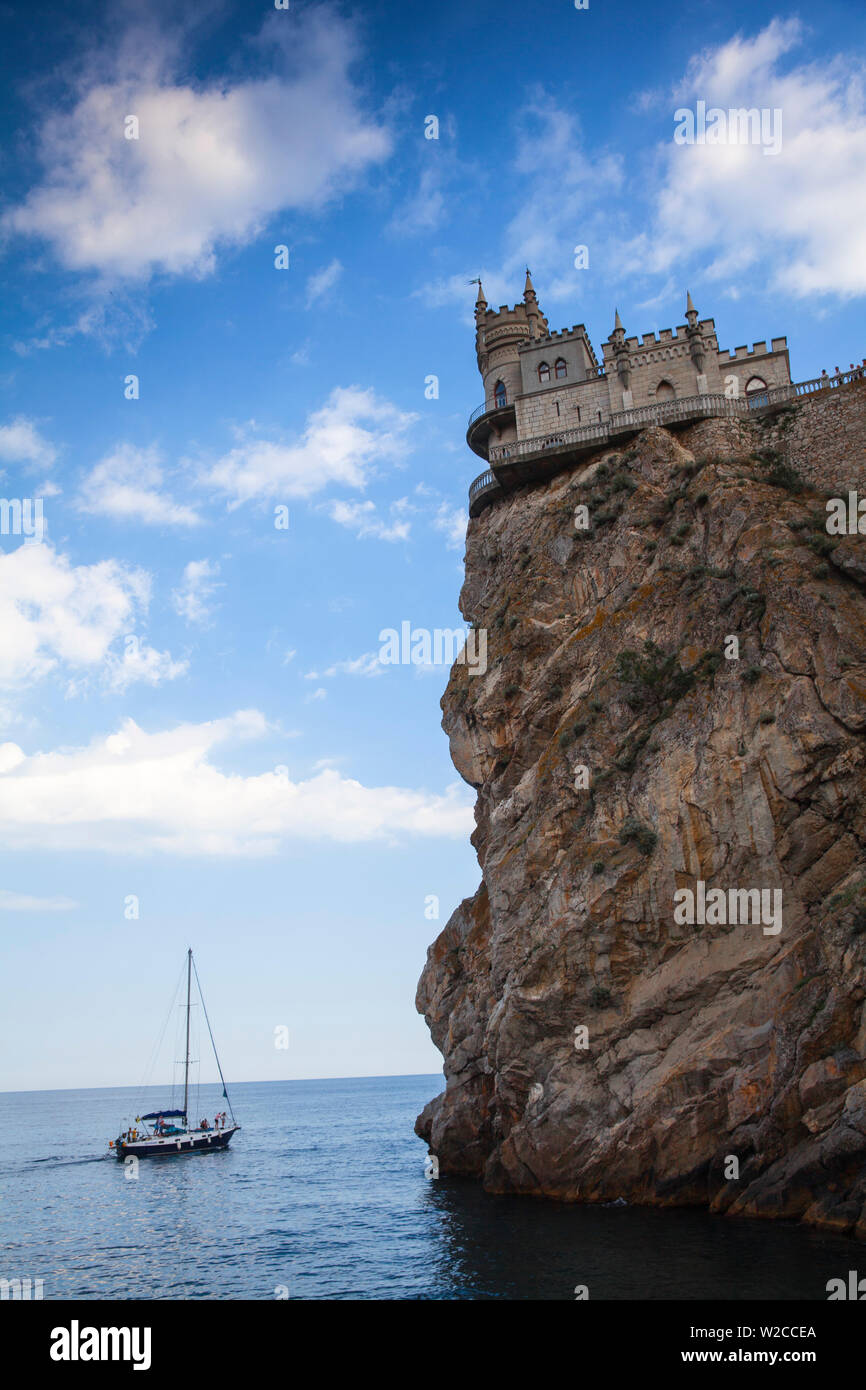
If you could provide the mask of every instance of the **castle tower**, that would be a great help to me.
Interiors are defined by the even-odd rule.
[[[501,305],[497,311],[488,309],[480,282],[475,310],[476,328],[476,352],[478,368],[483,380],[485,401],[492,406],[512,406],[516,397],[523,389],[519,353],[520,347],[548,334],[548,323],[540,309],[530,275],[527,271],[523,302],[512,308]]]

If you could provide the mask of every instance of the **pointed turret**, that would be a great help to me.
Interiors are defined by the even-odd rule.
[[[540,311],[529,268],[527,266],[524,293],[524,302],[526,309],[526,314],[530,329],[530,336],[532,340],[543,336],[547,329],[547,323]]]
[[[610,340],[614,350],[617,371],[623,390],[628,390],[629,382],[629,350],[625,340],[625,330],[617,307],[615,311],[615,323]]]
[[[698,313],[694,306],[690,292],[687,292],[687,308],[686,312],[687,326],[687,335],[689,343],[690,354],[699,378],[698,385],[700,390],[707,389],[700,384],[703,376],[706,353],[702,332],[698,322]]]
[[[476,319],[487,310],[488,305],[484,296],[482,284],[480,277],[477,279],[478,289],[475,306],[475,311]]]

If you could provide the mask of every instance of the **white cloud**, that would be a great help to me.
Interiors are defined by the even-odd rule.
[[[241,711],[227,718],[196,725],[187,724],[150,734],[128,719],[115,734],[95,739],[87,746],[25,755],[14,744],[0,747],[0,826],[5,842],[18,846],[119,851],[127,854],[151,851],[211,855],[250,855],[274,853],[287,841],[353,842],[392,841],[407,835],[463,837],[470,832],[473,816],[463,790],[454,784],[441,795],[395,786],[367,787],[328,768],[303,781],[292,781],[283,773],[244,775],[222,771],[213,761],[214,750],[240,737],[254,737],[265,732],[268,724],[258,711]],[[15,757],[3,756],[12,747]]]
[[[184,568],[182,584],[171,594],[176,611],[190,623],[203,625],[210,621],[212,610],[209,605],[209,600],[221,585],[217,578],[220,572],[219,564],[206,559],[191,561]]]
[[[213,271],[220,246],[248,242],[278,211],[315,209],[350,188],[364,169],[389,154],[389,134],[362,110],[360,96],[349,77],[349,67],[359,54],[352,26],[328,6],[293,21],[272,13],[259,36],[258,53],[275,71],[261,77],[234,81],[221,75],[208,84],[184,82],[179,74],[182,59],[189,68],[188,53],[164,34],[142,32],[136,55],[126,47],[101,57],[76,87],[71,106],[45,116],[38,134],[37,156],[45,171],[40,182],[1,220],[6,230],[47,240],[65,269],[94,272],[104,277],[140,279],[157,272],[204,275]],[[139,139],[124,139],[124,121],[132,113],[139,119]]]
[[[333,500],[329,505],[328,510],[333,520],[357,533],[360,538],[372,538],[390,541],[407,540],[410,533],[411,523],[400,516],[405,498],[400,501],[392,504],[390,509],[391,517],[390,521],[385,521],[379,516],[374,503],[368,500],[362,502],[358,501]]]
[[[655,220],[650,229],[631,244],[632,263],[657,273],[696,254],[707,260],[706,274],[742,290],[750,281],[800,296],[823,292],[847,296],[866,293],[866,102],[861,61],[846,57],[785,67],[785,58],[803,42],[804,32],[798,20],[774,20],[753,38],[736,37],[693,58],[683,79],[668,99],[672,138],[675,107],[694,108],[698,100],[723,109],[756,107],[782,111],[781,153],[766,156],[758,144],[665,145],[660,152],[661,172],[654,180]]]
[[[40,434],[33,421],[23,416],[19,416],[6,425],[0,426],[0,463],[9,463],[35,469],[50,469],[56,460],[57,452],[53,445]]]
[[[305,673],[305,680],[317,680],[334,677],[339,674],[357,675],[367,677],[375,677],[384,675],[386,668],[380,660],[378,652],[367,652],[358,657],[338,661],[322,671],[312,671]]]
[[[48,912],[69,910],[79,906],[76,902],[68,898],[60,896],[50,897],[41,897],[0,889],[0,910],[7,911],[37,911]]]
[[[442,184],[441,169],[431,166],[421,171],[418,189],[395,213],[388,225],[388,232],[400,236],[411,236],[436,230],[446,218],[446,204]]]
[[[327,295],[337,282],[342,274],[344,268],[338,259],[333,259],[328,265],[308,278],[306,285],[306,307],[310,308],[317,300]]]
[[[156,686],[167,680],[174,680],[188,671],[188,661],[175,661],[168,651],[159,651],[134,639],[126,645],[123,654],[120,659],[110,652],[107,658],[106,682],[112,691],[123,692],[131,685],[138,682]]]
[[[15,550],[0,554],[0,686],[13,688],[63,670],[74,682],[96,674],[112,688],[123,688],[136,678],[153,682],[180,674],[182,666],[137,640],[129,641],[121,657],[112,648],[146,612],[150,594],[150,580],[146,572],[109,560],[77,566],[46,543],[21,545]]]
[[[161,453],[154,445],[143,449],[130,444],[120,444],[93,467],[82,483],[78,500],[78,507],[85,512],[108,516],[116,520],[137,521],[147,524],[182,526],[195,526],[202,520],[194,509],[178,502],[161,490],[164,478]]]
[[[468,512],[464,509],[443,501],[439,506],[432,523],[433,527],[444,534],[446,538],[446,544],[449,549],[462,550],[465,545],[468,522]]]
[[[231,508],[255,498],[305,498],[336,482],[362,490],[377,464],[402,459],[410,446],[405,436],[416,415],[399,411],[394,405],[376,396],[372,390],[354,387],[334,389],[325,405],[309,415],[303,435],[293,443],[257,438],[251,426],[240,433],[240,443],[205,471],[203,483],[226,494]]]

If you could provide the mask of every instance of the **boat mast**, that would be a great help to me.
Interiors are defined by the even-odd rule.
[[[190,1009],[192,954],[191,947],[188,952],[186,1023],[186,1044],[183,1112],[188,1124],[187,1110],[190,1048]]]

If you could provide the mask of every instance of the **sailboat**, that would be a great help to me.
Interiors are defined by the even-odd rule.
[[[191,949],[187,953],[186,1039],[183,1108],[155,1110],[136,1117],[135,1124],[109,1143],[109,1148],[119,1159],[153,1157],[165,1157],[225,1148],[240,1127],[235,1120],[220,1064]],[[212,1126],[205,1119],[196,1127],[190,1126],[188,1118],[189,1086],[191,985],[193,970],[222,1086],[222,1095],[228,1106],[230,1119],[224,1111],[217,1115]]]

